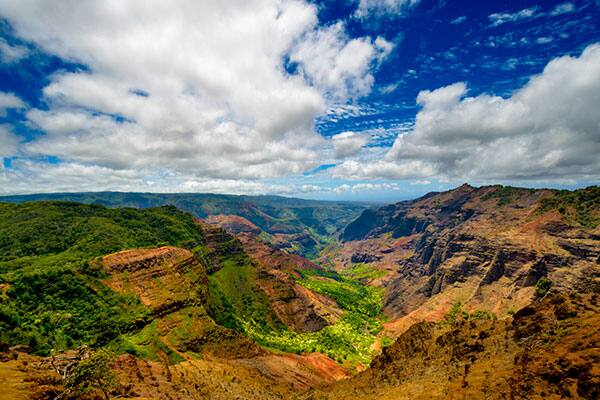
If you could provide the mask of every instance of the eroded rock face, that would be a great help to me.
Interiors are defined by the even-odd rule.
[[[594,399],[600,395],[600,372],[597,367],[600,358],[599,341],[600,310],[596,293],[554,295],[516,312],[514,317],[503,320],[471,319],[439,324],[424,322],[413,325],[373,361],[370,369],[355,377],[312,392],[305,398],[334,399],[346,398],[387,400],[404,398],[417,399],[437,399],[458,398],[481,399],[528,399],[555,398]]]
[[[221,268],[221,260],[225,255],[229,261],[239,259],[240,263],[250,263],[256,270],[256,281],[250,283],[256,285],[256,289],[264,294],[269,303],[269,307],[280,321],[289,328],[298,332],[311,332],[319,330],[337,321],[342,312],[338,305],[329,297],[312,292],[300,285],[296,281],[302,271],[321,269],[321,267],[298,255],[285,252],[278,249],[260,239],[256,231],[244,229],[235,233],[231,231],[227,232],[219,226],[224,223],[224,228],[231,227],[232,218],[213,218],[210,224],[202,220],[196,220],[204,233],[205,240],[203,244],[209,249],[206,257],[208,261],[208,273],[213,274]],[[234,219],[239,222],[238,218]]]
[[[342,313],[337,303],[328,297],[311,291],[298,284],[296,280],[302,271],[321,269],[321,267],[296,254],[289,254],[273,248],[260,240],[256,236],[249,234],[241,234],[237,236],[245,251],[259,270],[258,285],[268,297],[271,307],[278,317],[285,325],[298,332],[311,332],[316,331],[336,322]]]
[[[181,248],[167,246],[154,249],[134,249],[112,254],[102,257],[99,261],[109,277],[102,282],[117,292],[135,295],[139,297],[142,303],[152,308],[156,314],[164,315],[182,308],[187,305],[203,303],[206,299],[208,283],[205,267],[196,259],[191,251]]]
[[[600,191],[596,188],[584,189],[580,197],[586,199],[586,206],[578,208],[572,205],[549,207],[544,205],[559,202],[561,193],[556,191],[523,189],[494,186],[477,188],[465,185],[451,191],[442,193],[432,193],[416,200],[402,202],[375,210],[367,210],[342,233],[342,247],[328,256],[340,270],[358,262],[363,262],[387,273],[386,277],[374,283],[386,287],[384,311],[391,321],[386,327],[397,334],[418,320],[437,320],[455,301],[465,302],[470,309],[483,308],[503,315],[530,302],[534,295],[534,287],[541,277],[552,280],[556,288],[570,289],[589,286],[599,272],[600,246],[597,227],[582,224],[578,213],[583,209],[587,211],[586,221],[598,220]]]

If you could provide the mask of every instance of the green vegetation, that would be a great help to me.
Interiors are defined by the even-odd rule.
[[[209,303],[217,322],[226,327],[247,333],[247,325],[244,321],[252,321],[252,325],[257,325],[255,329],[267,332],[284,329],[284,325],[279,321],[269,306],[269,302],[265,295],[257,286],[257,270],[247,258],[244,263],[236,263],[229,261],[224,262],[220,270],[209,276],[209,286],[210,294]]]
[[[129,193],[111,192],[101,193],[63,193],[10,196],[0,197],[0,201],[21,203],[27,201],[55,200],[102,205],[108,207],[128,207],[145,208],[172,205],[197,217],[204,218],[210,215],[223,214],[236,215],[246,218],[268,234],[288,234],[297,235],[298,239],[290,242],[296,251],[307,258],[315,257],[329,242],[333,234],[343,228],[354,219],[366,208],[364,204],[356,203],[304,200],[274,196],[245,196],[189,193],[176,194]]]
[[[365,285],[353,280],[344,278],[340,276],[336,279],[331,277],[334,272],[330,271],[328,276],[311,275],[306,273],[304,278],[299,281],[301,285],[315,292],[323,294],[331,297],[344,309],[360,315],[373,318],[379,315],[381,311],[382,292],[381,289]]]
[[[546,278],[542,278],[537,281],[537,282],[535,286],[535,293],[536,297],[540,298],[545,296],[548,292],[550,289],[552,285],[552,281]]]
[[[378,270],[371,265],[363,263],[353,263],[351,266],[343,270],[340,274],[343,277],[349,280],[365,282],[376,278],[381,277],[386,275],[385,271]]]
[[[144,359],[158,361],[162,360],[159,354],[165,354],[171,364],[174,364],[183,361],[183,358],[166,345],[160,338],[158,330],[158,321],[154,320],[143,328],[141,331],[120,335],[108,345],[108,348],[118,354],[127,353]]]
[[[200,240],[202,236],[190,216],[171,206],[167,206],[155,209],[109,209],[101,206],[59,202],[38,202],[19,205],[0,203],[0,273],[10,273],[22,268],[35,270],[57,267],[63,268],[68,267],[83,268],[89,259],[128,248],[151,247],[169,244],[184,246]]]
[[[449,324],[455,324],[460,321],[477,320],[495,320],[496,316],[492,312],[485,310],[476,310],[470,313],[462,309],[463,306],[461,302],[455,302],[445,316],[443,322]]]
[[[554,196],[545,198],[541,200],[538,212],[543,213],[553,210],[558,210],[566,220],[576,222],[586,228],[595,229],[600,223],[600,186],[592,186],[587,188],[574,191],[563,190],[557,191]]]
[[[103,345],[120,334],[139,329],[150,321],[148,311],[136,298],[115,293],[101,283],[103,273],[89,266],[88,261],[105,254],[129,248],[169,245],[187,246],[201,240],[201,233],[196,227],[191,216],[170,206],[153,209],[108,209],[104,207],[60,202],[38,202],[19,205],[0,203],[0,321],[0,345],[28,344],[34,354],[48,355],[52,350],[61,351],[84,344]]]
[[[0,342],[10,344],[28,344],[35,354],[48,355],[52,349],[60,351],[84,344],[101,345],[120,333],[135,329],[138,323],[143,323],[148,316],[146,309],[142,306],[137,298],[119,295],[99,283],[97,279],[69,270],[51,270],[25,274],[14,280],[0,305]]]
[[[358,281],[345,278],[332,271],[325,270],[305,272],[299,283],[310,290],[332,297],[345,312],[337,322],[316,332],[300,333],[291,330],[281,323],[269,308],[268,301],[262,292],[256,285],[256,268],[249,263],[244,265],[225,263],[223,268],[209,277],[211,294],[210,303],[215,318],[220,324],[244,333],[265,347],[293,353],[320,352],[340,362],[347,362],[353,366],[359,363],[368,364],[371,358],[371,346],[382,327],[381,307],[382,299],[382,289],[367,286]]]
[[[513,187],[509,186],[498,186],[497,189],[489,192],[483,196],[482,195],[482,200],[485,201],[492,199],[497,199],[496,205],[499,207],[508,205],[513,203],[522,197],[529,194],[535,192],[535,189],[530,189]]]
[[[95,347],[103,346],[115,353],[127,353],[147,359],[179,362],[182,358],[169,347],[174,343],[185,344],[187,333],[203,335],[194,324],[192,318],[178,312],[177,329],[168,335],[168,346],[160,330],[160,321],[135,297],[116,293],[101,283],[106,276],[94,258],[125,249],[169,245],[191,248],[199,260],[213,257],[202,244],[202,234],[190,215],[169,206],[152,209],[112,209],[102,206],[60,202],[39,202],[18,204],[0,203],[0,345],[28,344],[34,354],[47,355],[86,344]],[[223,242],[223,248],[213,249],[218,269],[209,275],[209,307],[215,320],[224,326],[244,333],[265,347],[298,353],[318,351],[351,365],[370,363],[371,347],[382,328],[381,306],[382,291],[360,282],[380,274],[367,265],[357,264],[342,276],[332,271],[308,272],[297,281],[310,290],[332,297],[344,311],[338,322],[317,332],[301,333],[290,330],[275,315],[266,296],[257,284],[260,271],[244,253],[237,241]],[[310,213],[306,210],[305,220],[310,223]]]
[[[89,357],[82,360],[74,367],[65,380],[65,394],[71,397],[77,397],[91,393],[100,390],[103,394],[105,399],[109,399],[109,393],[111,389],[116,388],[118,384],[118,380],[115,374],[111,371],[110,365],[114,360],[112,355],[104,350],[98,350],[90,355]]]
[[[382,348],[383,347],[387,347],[393,344],[394,343],[393,339],[389,338],[390,337],[383,335],[385,336],[381,336],[380,340]]]

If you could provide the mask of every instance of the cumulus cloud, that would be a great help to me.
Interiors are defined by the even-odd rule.
[[[320,150],[326,142],[314,129],[314,119],[326,112],[332,98],[342,103],[348,98],[368,93],[373,83],[372,72],[391,51],[392,45],[382,38],[363,37],[351,39],[345,34],[343,23],[323,28],[318,26],[317,8],[307,2],[294,0],[196,1],[65,1],[61,2],[0,0],[0,14],[10,22],[18,36],[61,58],[86,65],[86,71],[67,71],[53,75],[42,93],[49,109],[32,109],[26,113],[32,125],[46,133],[22,146],[23,154],[56,156],[71,168],[96,168],[100,171],[142,171],[149,176],[163,171],[190,176],[190,181],[257,179],[299,173],[318,165]],[[290,75],[283,66],[286,58],[298,64],[298,72]],[[83,182],[71,180],[73,186]]]
[[[422,107],[416,118],[413,131],[399,136],[391,149],[382,160],[366,163],[349,160],[332,169],[336,176],[360,179],[371,178],[401,179],[435,177],[443,179],[532,180],[558,180],[575,179],[591,181],[600,179],[600,115],[597,111],[600,100],[600,44],[587,47],[579,57],[564,56],[551,61],[540,75],[532,77],[526,85],[507,98],[483,94],[468,98],[466,83],[458,83],[432,91],[422,91],[416,100]]]
[[[134,168],[117,170],[110,168],[73,162],[53,163],[22,158],[15,158],[10,169],[0,169],[0,194],[28,193],[39,192],[97,191],[100,181],[104,190],[133,191],[149,191],[161,193],[178,192],[201,192],[256,195],[265,194],[275,194],[290,195],[328,190],[316,185],[291,185],[267,183],[254,180],[242,179],[229,179],[199,178],[192,175],[177,174],[169,171],[143,170]],[[3,144],[3,126],[0,126],[0,144]]]
[[[363,134],[352,132],[344,132],[339,134],[335,135],[331,138],[333,145],[336,158],[341,159],[357,154],[363,146],[365,146],[369,141],[369,137]]]
[[[354,15],[359,18],[364,18],[373,14],[377,15],[390,14],[399,14],[419,4],[420,0],[360,0]]]
[[[5,157],[13,155],[16,153],[20,139],[15,135],[11,131],[9,125],[0,125],[0,157]]]
[[[293,51],[290,57],[291,61],[299,63],[301,73],[318,88],[334,97],[343,99],[349,97],[354,97],[366,94],[370,91],[374,81],[371,71],[372,63],[379,63],[386,58],[393,48],[393,44],[380,36],[374,40],[367,38],[348,39],[343,22],[339,22],[333,25],[310,32],[307,36]]]

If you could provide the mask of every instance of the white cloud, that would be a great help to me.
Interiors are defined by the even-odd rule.
[[[351,185],[347,184],[343,184],[334,188],[333,191],[337,193],[354,192],[360,192],[381,190],[384,191],[394,190],[398,190],[401,188],[399,184],[395,183],[360,183]]]
[[[600,44],[587,47],[580,57],[565,56],[552,60],[540,75],[532,77],[527,84],[508,98],[482,94],[475,97],[466,97],[468,87],[463,83],[458,83],[432,91],[422,91],[416,99],[423,108],[417,115],[413,131],[399,136],[390,151],[379,161],[364,163],[350,159],[331,170],[336,176],[359,179],[374,178],[404,179],[434,177],[443,179],[530,180],[573,180],[597,181],[600,177],[600,115],[597,111],[600,104]]]
[[[542,12],[540,7],[538,6],[529,7],[513,13],[508,12],[498,13],[494,13],[488,16],[492,27],[496,27],[503,24],[511,22],[515,22],[523,20],[545,17],[553,17],[569,13],[575,12],[577,7],[571,2],[567,2],[556,5],[551,11],[546,12]]]
[[[0,176],[0,194],[43,192],[86,191],[97,191],[100,181],[104,190],[137,191],[151,191],[160,193],[177,192],[204,192],[234,194],[265,194],[269,193],[284,194],[290,194],[313,191],[323,190],[319,187],[310,188],[306,185],[299,187],[265,183],[254,180],[238,179],[222,179],[200,178],[163,171],[155,171],[135,169],[125,169],[115,170],[110,168],[91,165],[80,164],[75,162],[53,163],[18,158],[12,161],[12,168],[3,170]],[[0,144],[2,140],[2,126],[0,126]]]
[[[351,39],[346,35],[343,24],[319,28],[316,6],[300,0],[170,1],[76,1],[54,2],[27,0],[20,1],[0,0],[0,14],[10,22],[17,35],[64,59],[81,63],[90,68],[85,72],[65,72],[54,75],[42,94],[50,109],[33,109],[26,113],[31,123],[46,133],[23,145],[21,150],[30,156],[47,155],[59,157],[73,172],[76,165],[84,175],[90,171],[142,171],[149,177],[161,171],[188,176],[190,183],[212,179],[220,182],[258,179],[299,173],[319,165],[319,152],[327,142],[314,131],[314,118],[326,113],[334,98],[336,104],[369,92],[373,83],[372,72],[391,51],[393,45],[382,38],[362,37]],[[298,74],[289,75],[283,66],[287,57],[298,63]],[[109,186],[98,174],[96,189]],[[59,167],[53,169],[57,181],[65,177]],[[145,180],[136,173],[136,185]],[[81,183],[77,180],[69,180],[74,186]]]
[[[451,24],[456,25],[457,25],[461,24],[467,20],[467,16],[460,16],[451,21]]]
[[[540,37],[536,39],[536,43],[541,44],[547,44],[552,42],[554,38],[546,36],[544,37]]]
[[[20,139],[15,135],[11,131],[9,125],[0,125],[0,158],[14,155],[16,153]]]
[[[29,49],[23,46],[17,45],[10,45],[5,39],[0,38],[0,60],[4,63],[10,63],[15,62],[23,58],[29,54]]]
[[[554,8],[550,13],[551,16],[555,16],[564,14],[574,12],[576,9],[575,5],[571,2],[567,2],[556,5]]]
[[[493,27],[501,25],[505,23],[518,21],[528,19],[535,17],[537,12],[539,11],[539,6],[527,8],[514,13],[494,13],[489,15],[488,17]]]
[[[379,89],[380,93],[387,94],[389,94],[395,91],[398,87],[398,83],[393,83],[382,87]]]
[[[5,92],[0,92],[0,116],[4,116],[7,109],[18,109],[25,108],[25,104],[20,98],[15,95],[11,93]]]
[[[387,57],[393,48],[393,44],[380,37],[373,40],[366,38],[349,39],[345,32],[345,28],[342,21],[330,26],[309,32],[304,40],[297,45],[290,57],[291,61],[300,63],[300,72],[317,87],[338,99],[363,95],[369,93],[375,80],[371,73],[372,63],[378,63]]]
[[[335,135],[331,138],[336,158],[341,159],[352,156],[358,153],[362,147],[369,143],[369,136],[353,132],[344,132],[339,134]]]
[[[413,7],[419,4],[420,0],[360,0],[354,15],[359,18],[364,18],[373,14],[377,15],[392,14],[400,14]]]

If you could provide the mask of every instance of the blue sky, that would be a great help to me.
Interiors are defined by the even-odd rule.
[[[306,1],[294,0],[129,2],[56,1],[0,1],[0,194],[64,191],[112,190],[167,192],[269,193],[311,198],[394,201],[456,186],[463,183],[575,188],[599,183],[600,171],[600,99],[600,1],[448,1],[406,0]]]

